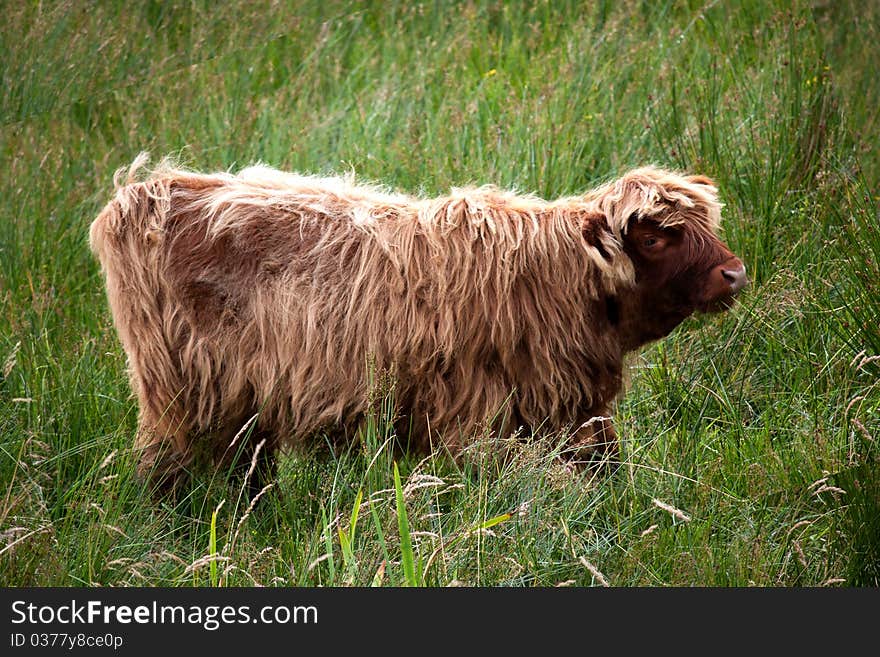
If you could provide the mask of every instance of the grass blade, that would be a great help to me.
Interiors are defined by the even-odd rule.
[[[212,587],[217,587],[219,582],[217,566],[217,560],[213,558],[217,553],[217,516],[226,500],[222,500],[212,513],[210,526],[209,543],[209,554],[212,558],[210,564],[210,579]]]
[[[394,484],[401,549],[401,559],[404,575],[404,581],[406,586],[419,586],[416,576],[415,563],[408,519],[404,499],[398,466],[395,461],[393,467]]]

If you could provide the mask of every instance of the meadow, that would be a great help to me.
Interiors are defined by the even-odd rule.
[[[0,37],[0,586],[74,586],[403,586],[880,586],[880,177],[880,11],[874,3],[768,0],[690,2],[399,2],[149,1],[7,3]],[[417,195],[444,194],[453,186],[490,183],[550,198],[584,191],[646,162],[713,177],[722,192],[725,240],[747,265],[752,285],[728,314],[691,317],[670,336],[629,358],[627,388],[614,409],[624,462],[614,475],[596,478],[566,469],[547,446],[521,445],[502,461],[482,442],[458,464],[443,455],[396,457],[386,448],[391,403],[380,396],[359,441],[349,449],[285,455],[274,487],[253,507],[229,473],[195,472],[184,494],[157,502],[136,478],[131,450],[137,413],[98,267],[88,248],[88,225],[112,195],[112,176],[144,149],[200,170],[234,170],[257,161],[304,173],[344,173]]]

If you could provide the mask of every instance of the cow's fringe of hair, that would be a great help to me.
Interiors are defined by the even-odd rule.
[[[551,201],[489,187],[455,189],[446,197],[427,199],[396,194],[343,177],[326,178],[285,173],[260,165],[232,173],[199,174],[164,161],[144,177],[146,153],[115,175],[116,195],[91,225],[90,242],[105,272],[111,310],[128,358],[131,378],[141,406],[138,446],[147,449],[171,445],[177,464],[187,462],[195,435],[229,428],[227,439],[248,416],[260,411],[260,426],[294,444],[323,429],[355,426],[364,412],[369,365],[396,376],[398,402],[439,434],[455,450],[516,392],[510,422],[579,422],[578,409],[593,407],[620,389],[620,346],[600,330],[604,296],[620,294],[635,283],[632,263],[623,253],[622,238],[632,217],[654,217],[664,225],[687,224],[714,233],[720,219],[720,203],[710,182],[649,167],[636,170],[585,195]]]

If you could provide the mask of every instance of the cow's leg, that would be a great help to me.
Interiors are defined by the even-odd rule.
[[[273,485],[277,477],[277,447],[275,434],[257,429],[245,447],[243,458],[239,463],[238,471],[241,476],[248,478],[243,482],[246,486],[249,499],[254,500],[261,491],[268,486]]]
[[[276,433],[242,421],[227,423],[228,428],[213,434],[212,439],[216,447],[214,459],[214,467],[221,471],[231,470],[231,478],[236,486],[246,486],[249,499],[254,499],[261,490],[274,481],[277,473],[277,462],[276,455],[278,447],[278,441]],[[252,418],[251,424],[259,421]]]
[[[593,471],[613,471],[619,464],[619,440],[614,429],[611,416],[608,408],[600,408],[581,415],[582,421],[575,429],[568,442],[568,448],[565,452],[565,459],[579,468],[587,468]]]
[[[190,427],[173,401],[163,408],[156,400],[141,400],[142,411],[134,444],[137,455],[137,474],[140,479],[150,485],[154,492],[160,493],[174,488],[183,471],[191,462],[193,456],[189,439]]]

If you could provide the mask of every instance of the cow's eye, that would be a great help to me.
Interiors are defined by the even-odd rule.
[[[658,238],[651,236],[643,239],[642,244],[643,248],[650,248],[654,246],[658,243]]]

